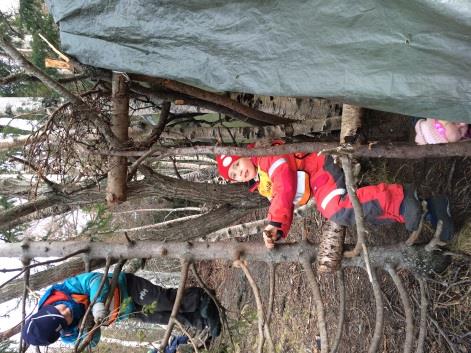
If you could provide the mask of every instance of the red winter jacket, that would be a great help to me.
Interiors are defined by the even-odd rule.
[[[286,154],[284,155],[272,156],[252,157],[251,160],[258,169],[259,183],[262,184],[263,174],[268,177],[271,183],[270,197],[264,194],[263,190],[258,189],[261,195],[269,197],[271,203],[267,217],[270,224],[279,229],[278,236],[285,238],[288,234],[292,221],[295,197],[296,193],[298,180],[297,173],[298,170],[305,170],[304,166],[304,160],[295,158],[294,154]],[[309,159],[315,159],[319,158],[323,161],[324,157],[317,157],[314,153]],[[308,163],[315,168],[319,163]],[[310,171],[306,170],[309,174]]]

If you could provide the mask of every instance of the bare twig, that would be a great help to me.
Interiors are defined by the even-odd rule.
[[[81,342],[81,337],[87,321],[89,314],[101,293],[107,280],[108,272],[111,265],[112,261],[111,257],[107,257],[104,272],[95,297],[90,303],[83,317],[81,324],[79,328],[79,332],[77,338],[74,349],[75,349],[75,353],[79,353],[83,351],[88,345],[91,341],[93,337],[94,332],[100,327],[100,324],[95,324],[91,330],[87,334],[84,340]]]
[[[431,252],[438,249],[438,246],[442,246],[447,244],[439,239],[442,232],[443,226],[443,222],[442,220],[438,220],[436,229],[432,239],[430,241],[425,247],[426,252]]]
[[[182,180],[183,179],[178,170],[175,158],[174,157],[170,157],[172,161],[173,168],[176,176],[177,176],[177,178]]]
[[[182,299],[184,294],[186,281],[187,281],[190,261],[186,259],[182,259],[181,262],[182,263],[180,284],[179,285],[174,303],[170,317],[169,323],[166,330],[165,334],[160,346],[160,349],[162,352],[167,345],[172,332],[176,317],[179,311]]]
[[[365,263],[366,269],[370,282],[373,282],[372,273],[371,267],[369,259],[368,252],[366,245],[363,243],[362,245],[363,255]]]
[[[193,338],[178,319],[174,318],[170,320],[175,323],[181,330],[189,339],[193,347],[194,351],[194,353],[199,353],[199,351],[195,342]]]
[[[403,352],[406,353],[411,353],[412,349],[414,334],[413,312],[411,306],[410,299],[402,282],[402,281],[393,267],[389,264],[387,264],[386,269],[396,286],[400,296],[402,304],[403,304],[406,321],[406,335]]]
[[[331,348],[330,353],[337,353],[343,331],[344,324],[345,318],[345,290],[344,277],[343,268],[336,271],[337,283],[339,284],[337,285],[339,292],[339,315],[336,334]]]
[[[259,337],[257,353],[262,353],[263,350],[264,340],[266,337],[269,347],[270,351],[274,353],[274,348],[269,328],[267,327],[262,303],[261,298],[258,287],[249,270],[245,262],[238,259],[233,262],[233,266],[241,268],[245,275],[252,289],[256,301],[257,309]]]
[[[234,343],[230,334],[230,332],[226,315],[225,309],[214,294],[213,293],[207,286],[204,281],[203,281],[199,275],[193,262],[190,265],[192,272],[196,279],[200,287],[203,288],[206,293],[211,299],[215,303],[218,310],[220,319],[222,322],[225,331],[229,334],[232,345],[234,345]]]
[[[47,265],[49,264],[63,261],[71,257],[73,257],[79,254],[88,252],[89,248],[87,246],[86,248],[75,251],[74,252],[67,255],[66,256],[55,259],[42,262],[38,262],[33,264],[30,264],[22,268],[8,269],[1,269],[0,272],[11,272],[23,270],[22,273],[26,269],[30,269],[38,266],[42,266]],[[4,285],[3,283],[2,286]]]
[[[176,224],[203,216],[200,214],[195,214],[197,215],[192,215],[179,218],[159,223],[155,223],[147,225],[131,228],[122,229],[118,229],[111,232],[117,233],[120,232],[132,232],[144,230],[149,229],[155,230],[156,229],[167,228]]]
[[[61,258],[33,264],[30,264],[21,269],[4,269],[0,270],[0,272],[20,271],[20,272],[6,281],[0,285],[0,289],[2,288],[12,281],[20,276],[26,271],[34,267],[46,265],[52,263],[59,262],[63,261],[80,253],[82,253],[88,251],[88,249],[83,249],[85,250],[79,250],[71,254]]]
[[[40,33],[38,33],[39,37],[57,54],[61,59],[68,63],[70,60],[66,55],[61,52],[53,45]]]
[[[458,353],[454,344],[453,343],[443,330],[442,330],[437,321],[429,317],[429,319],[437,329],[441,336],[444,338],[448,345],[450,349],[453,353]]]
[[[21,332],[24,319],[17,324],[9,329],[2,332],[0,332],[0,341],[5,341],[15,335]]]
[[[376,272],[374,268],[370,273],[371,277],[371,282],[374,295],[375,299],[376,312],[375,323],[375,327],[372,339],[369,346],[368,353],[377,353],[381,339],[384,322],[384,311],[382,295],[381,289],[377,279]]]
[[[29,265],[30,259],[26,257],[22,257],[22,262],[25,267],[24,283],[24,287],[22,305],[22,313],[21,334],[19,352],[20,353],[21,353],[25,352],[28,347],[28,345],[24,339],[23,338],[23,327],[25,323],[26,317],[26,303],[28,296],[29,290],[30,270],[27,266]],[[24,245],[27,246],[27,244]]]
[[[417,345],[416,353],[424,353],[424,346],[426,334],[427,314],[427,306],[428,304],[426,294],[426,282],[422,278],[418,278],[420,289],[420,295],[421,299],[420,304],[420,316],[419,335]]]
[[[328,345],[328,339],[325,319],[325,315],[324,306],[321,295],[319,286],[315,277],[311,262],[306,258],[301,259],[301,263],[305,271],[309,284],[311,288],[314,299],[317,314],[317,318],[318,326],[321,342],[321,353],[327,353],[329,350]]]
[[[274,301],[275,285],[275,264],[271,263],[268,263],[269,271],[269,299],[267,313],[266,324],[268,325],[270,324]]]
[[[108,295],[105,301],[105,312],[109,312],[109,309],[114,296],[114,292],[118,284],[119,276],[124,265],[126,261],[127,260],[120,260],[116,265],[114,270],[113,273],[109,290]],[[111,317],[113,317],[114,311],[112,314],[111,312]],[[119,311],[119,305],[118,307],[117,311],[118,309]]]
[[[11,156],[10,159],[11,159],[20,163],[21,163],[35,171],[39,178],[45,182],[52,189],[57,192],[62,192],[61,185],[54,182],[53,182],[46,177],[41,171],[41,170],[30,162],[19,157],[15,156]]]
[[[358,256],[362,250],[362,246],[365,241],[365,237],[367,233],[364,223],[364,219],[363,210],[359,200],[356,194],[356,189],[353,184],[354,177],[353,176],[352,166],[350,158],[341,155],[342,167],[344,171],[345,177],[346,188],[352,204],[354,212],[357,234],[357,242],[353,250],[344,252],[344,257],[351,257]]]
[[[422,231],[423,226],[425,217],[427,212],[427,201],[423,200],[421,204],[422,206],[422,213],[419,224],[418,228],[414,231],[412,233],[408,239],[406,241],[406,245],[411,246],[416,242],[420,235]]]
[[[149,137],[142,144],[142,146],[146,146],[148,147],[152,145],[157,142],[165,128],[166,125],[170,114],[171,104],[169,101],[166,101],[162,103],[159,121],[158,122],[157,124],[152,130]]]

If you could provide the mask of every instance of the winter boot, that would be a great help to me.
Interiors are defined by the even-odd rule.
[[[404,197],[400,207],[400,214],[404,217],[405,221],[405,226],[408,231],[414,231],[418,228],[420,221],[422,210],[421,203],[417,195],[414,185],[410,184],[404,184],[403,189]]]
[[[447,197],[443,196],[437,196],[426,199],[427,203],[428,211],[426,215],[426,220],[430,222],[435,229],[440,219],[443,223],[442,231],[440,235],[440,240],[449,242],[453,238],[454,232],[454,227],[453,220],[451,216],[449,201]]]

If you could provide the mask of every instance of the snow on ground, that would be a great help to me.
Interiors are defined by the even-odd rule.
[[[12,108],[11,109],[14,114],[23,111],[31,111],[36,110],[41,108],[42,106],[41,98],[31,97],[0,97],[0,113],[4,114],[7,108]],[[4,0],[0,0],[0,4],[1,2]]]
[[[7,13],[12,13],[18,11],[19,7],[19,0],[1,0],[0,3],[0,11]]]

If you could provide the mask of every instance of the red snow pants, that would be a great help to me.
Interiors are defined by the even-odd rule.
[[[319,156],[314,153],[312,153],[298,161],[298,170],[301,169],[307,172],[310,176],[310,183],[312,195],[316,202],[317,208],[324,217],[338,224],[346,226],[355,224],[355,219],[352,205],[345,186],[345,177],[343,171],[333,160],[332,156]],[[376,185],[362,187],[357,189],[357,195],[362,206],[366,222],[373,224],[380,224],[396,222],[405,223],[404,217],[400,213],[400,207],[404,197],[402,184],[389,184],[381,183]]]

